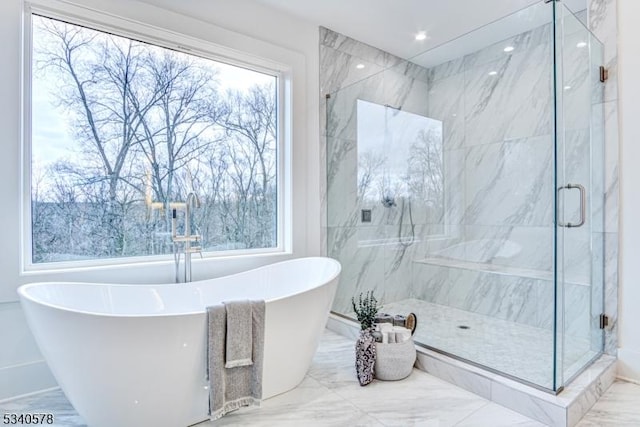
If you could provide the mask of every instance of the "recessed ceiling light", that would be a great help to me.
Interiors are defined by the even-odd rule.
[[[576,47],[581,48],[583,48],[587,46],[587,43],[583,41],[577,43]]]
[[[515,48],[512,46],[508,46],[503,49],[505,53],[506,52],[512,52]]]
[[[427,36],[426,31],[419,31],[415,36],[415,40],[420,41],[426,40],[427,38]]]
[[[564,86],[564,90],[570,90],[571,88],[571,86],[567,85],[568,86]]]
[[[360,63],[356,65],[356,68],[359,69],[364,69],[365,67],[365,65]]]
[[[496,71],[490,71],[488,74],[488,75],[493,76],[497,75],[499,73]]]

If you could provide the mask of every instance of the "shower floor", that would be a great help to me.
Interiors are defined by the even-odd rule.
[[[551,330],[547,330],[431,303],[416,299],[407,299],[383,305],[383,311],[392,314],[406,314],[413,312],[417,317],[417,327],[414,337],[414,341],[543,387],[551,389],[553,382],[553,334]],[[578,372],[599,353],[590,349],[590,342],[585,339],[566,338],[565,344],[564,377],[566,381]]]

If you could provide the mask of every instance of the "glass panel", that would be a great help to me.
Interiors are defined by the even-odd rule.
[[[554,339],[554,130],[552,5],[539,3],[411,59],[403,61],[331,94],[327,102],[327,210],[328,254],[340,260],[344,268],[333,311],[352,317],[351,297],[372,289],[388,314],[417,313],[418,325],[414,338],[421,344],[547,389],[553,389]],[[385,156],[377,162],[365,150],[378,141]],[[404,165],[385,167],[384,157],[404,158]],[[441,142],[418,138],[430,132],[442,134]],[[371,107],[373,118],[364,113],[365,106]],[[377,164],[380,174],[368,173]],[[366,182],[368,191],[359,190]]]
[[[599,74],[600,66],[604,64],[604,46],[593,34],[589,33],[591,59],[590,70],[592,101],[592,113],[590,125],[591,141],[591,173],[592,197],[590,205],[592,226],[591,253],[592,264],[591,275],[591,335],[590,339],[591,345],[591,350],[599,354],[604,351],[604,330],[599,328],[599,320],[600,314],[604,313],[604,229],[605,195],[606,191],[605,184],[605,142],[604,125],[605,121],[604,104],[604,84],[600,83]]]
[[[407,246],[415,243],[416,226],[425,224],[429,220],[441,218],[444,211],[442,122],[416,114],[401,110],[402,106],[381,105],[361,100],[357,100],[357,188],[362,210],[370,211],[364,215],[377,216],[399,215],[397,226],[392,226],[388,233],[388,243],[396,243]],[[380,243],[379,239],[361,240],[360,244],[371,244]],[[431,231],[442,235],[441,229]]]
[[[358,189],[357,111],[358,100],[384,105],[383,92],[383,73],[378,73],[370,78],[354,83],[331,95],[326,101],[327,187],[327,254],[342,262],[341,281],[334,300],[333,311],[354,318],[351,305],[351,297],[372,289],[379,300],[384,300],[384,245],[374,243],[365,243],[384,239],[384,221],[379,213],[382,205],[370,206],[360,200]],[[369,219],[362,221],[362,212],[369,210]]]
[[[558,284],[558,324],[557,385],[561,387],[602,351],[603,333],[598,327],[598,318],[603,308],[603,165],[602,107],[603,85],[599,80],[599,67],[602,63],[602,45],[591,34],[578,17],[560,3],[556,3],[556,43],[557,80],[556,93],[558,104],[558,186],[560,239],[558,267],[560,274]]]

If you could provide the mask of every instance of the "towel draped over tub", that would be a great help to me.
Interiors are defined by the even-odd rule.
[[[265,301],[235,301],[207,308],[208,332],[208,364],[209,390],[209,407],[211,419],[215,420],[243,406],[259,405],[262,397],[262,376],[264,347]]]

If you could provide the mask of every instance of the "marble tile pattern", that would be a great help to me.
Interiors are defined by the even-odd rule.
[[[553,251],[554,182],[553,177],[553,102],[550,25],[546,25],[487,47],[479,51],[429,69],[425,69],[327,29],[320,28],[322,91],[333,95],[323,103],[323,164],[327,178],[322,197],[327,211],[325,232],[327,254],[340,260],[345,268],[333,309],[340,314],[350,310],[350,296],[372,289],[385,302],[415,298],[537,328],[552,329],[554,289],[550,281],[520,277],[506,278],[452,268],[418,265],[411,261],[441,256],[500,267],[529,269],[552,275],[554,262]],[[604,44],[604,57],[611,76],[603,87],[591,84],[597,76],[589,62],[588,49],[572,48],[589,34],[576,18],[567,17],[563,56],[564,149],[559,160],[565,165],[560,181],[585,183],[590,190],[588,208],[589,228],[565,229],[560,247],[565,256],[563,260],[566,285],[563,291],[565,330],[568,340],[590,341],[591,351],[601,349],[602,333],[592,328],[603,305],[598,295],[605,295],[604,309],[612,321],[604,334],[605,352],[616,354],[617,306],[618,159],[615,0],[591,0],[587,17],[581,16]],[[422,234],[406,249],[392,239],[398,230],[392,214],[380,206],[363,206],[357,195],[357,145],[355,99],[384,104],[407,106],[409,110],[444,122],[445,213],[439,222],[416,224]],[[579,214],[577,192],[565,192],[564,219],[572,222]],[[589,174],[590,159],[605,158],[604,171]],[[362,208],[372,208],[373,223],[361,224],[359,216]],[[590,133],[604,139],[604,147],[589,146]],[[603,129],[589,127],[600,119],[605,123]],[[591,267],[604,262],[604,274]],[[507,44],[517,47],[508,54],[502,48]],[[604,201],[596,197],[604,192]],[[591,288],[578,285],[592,283]]]
[[[54,390],[32,395],[9,401],[0,403],[0,414],[9,413],[50,413],[54,414],[54,425],[68,427],[86,427],[86,423],[78,414],[60,389],[54,389]]]
[[[618,302],[618,233],[604,233],[605,245],[604,252],[605,262],[604,273],[605,277],[604,284],[604,311],[609,317],[609,324],[605,330],[604,335],[605,344],[604,346],[606,354],[617,355],[618,341],[617,343]]]
[[[615,382],[616,368],[614,363],[604,368],[604,372],[600,374],[592,382],[585,384],[576,384],[578,387],[584,385],[582,392],[574,398],[568,407],[567,416],[567,425],[571,427],[577,424],[596,402],[602,397],[605,392]],[[604,359],[599,359],[583,374],[578,377],[574,382],[578,383],[581,381],[586,382],[593,379],[589,374],[599,368],[597,365],[606,363]],[[571,388],[569,388],[567,394],[571,395]],[[573,396],[566,396],[569,398]]]
[[[419,322],[413,339],[432,348],[443,350],[448,353],[549,389],[553,386],[552,370],[554,354],[553,349],[554,340],[552,330],[528,325],[439,304],[429,303],[419,299],[409,299],[387,304],[383,307],[383,311],[394,314],[407,314],[413,311],[417,316]],[[565,338],[565,349],[564,358],[560,360],[564,367],[563,371],[566,379],[572,377],[589,361],[598,354],[591,349],[589,337],[567,336]],[[463,330],[460,326],[469,327]]]
[[[618,380],[609,388],[577,425],[579,427],[609,427],[636,426],[640,424],[640,385],[626,382]]]
[[[411,263],[412,256],[449,256],[457,259],[513,267],[538,269],[549,274],[552,270],[553,208],[553,146],[549,127],[552,109],[550,64],[549,25],[515,37],[507,42],[517,46],[517,53],[506,55],[503,50],[503,42],[429,70],[425,74],[400,63],[355,84],[348,80],[327,102],[327,148],[328,254],[348,264],[333,308],[342,314],[349,309],[350,296],[371,288],[386,302],[413,296],[425,297],[425,277],[434,286],[448,286],[435,292],[447,295],[448,302],[437,298],[427,300],[488,315],[498,306],[496,317],[532,325],[551,327],[552,315],[540,301],[549,302],[548,287],[538,286],[521,277],[491,279],[488,275],[454,271],[430,276]],[[393,238],[393,219],[382,206],[363,206],[357,195],[357,146],[355,100],[360,99],[381,103],[409,102],[412,95],[427,93],[410,109],[443,121],[445,130],[445,214],[441,221],[442,231],[436,244],[431,243],[428,234],[407,249],[385,242],[378,248],[361,244],[364,231],[380,238]],[[584,336],[590,330],[583,311],[572,316],[574,328],[583,327],[578,333]],[[360,209],[372,209],[373,225],[360,224]],[[566,244],[575,249],[589,250],[583,239],[573,243],[569,237]],[[357,43],[335,34],[349,46],[348,52],[355,56]],[[572,170],[579,170],[584,158],[575,157]],[[360,59],[373,52],[369,46],[363,46]],[[407,278],[411,276],[418,278],[407,292]],[[574,249],[575,259],[583,260],[588,257]],[[382,65],[384,54],[369,58]],[[514,95],[514,87],[528,92]],[[499,70],[496,75],[488,75],[494,68]],[[514,114],[504,116],[501,108]],[[452,276],[458,279],[453,286]]]
[[[214,422],[204,422],[197,426],[337,426],[469,426],[482,427],[507,426],[542,427],[542,424],[419,370],[415,369],[406,380],[385,382],[377,380],[365,387],[359,386],[355,373],[354,360],[354,341],[326,330],[321,340],[320,346],[307,375],[301,384],[293,390],[262,402],[260,407],[242,408]],[[60,391],[56,390],[6,403],[0,404],[0,412],[16,412],[39,411],[54,412],[58,426],[85,426],[84,422],[76,413]]]
[[[501,375],[427,348],[419,347],[416,367],[426,372],[480,396],[551,426],[573,427],[610,386],[615,379],[616,365],[614,356],[601,355],[586,369],[582,371],[557,395],[539,390]],[[357,323],[334,316],[330,316],[330,322],[327,327],[339,333],[345,333],[355,340],[358,327]],[[584,366],[584,361],[575,365],[579,367]],[[525,359],[527,355],[522,355],[520,359]]]
[[[243,408],[215,422],[204,422],[198,426],[274,426],[405,426],[409,425],[432,426],[472,426],[476,427],[511,426],[535,427],[553,424],[555,415],[550,411],[545,412],[546,423],[538,422],[477,395],[484,395],[508,393],[507,400],[522,398],[515,389],[500,388],[475,380],[476,395],[417,369],[404,381],[392,382],[375,381],[367,387],[359,387],[353,365],[353,340],[326,330],[321,340],[319,348],[309,372],[303,381],[296,389],[263,402],[261,408]],[[607,390],[608,384],[604,381],[595,386],[599,389],[594,395],[597,402],[579,423],[579,427],[602,426],[637,426],[640,421],[640,385],[617,381]],[[0,403],[0,413],[54,412],[57,427],[82,427],[86,425],[59,389]],[[542,409],[529,398],[531,411]],[[572,392],[568,388],[559,397]],[[542,392],[541,397],[552,398]],[[564,399],[573,399],[567,394]]]
[[[325,141],[326,163],[326,187],[322,193],[326,211],[326,247],[328,255],[343,261],[343,270],[340,289],[334,302],[333,311],[345,312],[351,309],[351,296],[373,289],[379,297],[390,300],[404,299],[410,296],[410,288],[403,285],[413,268],[411,260],[417,256],[418,244],[414,242],[415,230],[411,232],[411,225],[400,223],[402,204],[387,209],[378,203],[372,205],[360,199],[357,190],[358,168],[356,100],[362,100],[384,105],[400,106],[404,112],[426,115],[428,106],[427,98],[429,73],[427,69],[324,28],[320,28],[321,91],[331,96],[324,99],[325,126],[321,140]],[[416,220],[413,224],[423,234],[435,233],[432,224],[442,228],[441,218],[435,225],[426,215],[428,208],[413,201],[413,210]],[[361,209],[372,209],[372,223],[360,223]]]

